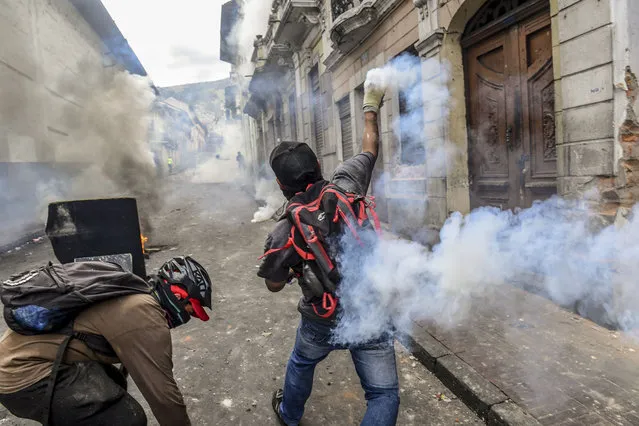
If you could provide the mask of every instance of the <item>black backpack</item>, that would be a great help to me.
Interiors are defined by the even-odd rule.
[[[51,333],[63,334],[67,336],[58,349],[52,370],[46,396],[48,404],[42,420],[45,425],[49,422],[49,412],[58,371],[68,344],[74,338],[83,341],[89,348],[106,356],[116,355],[109,343],[103,336],[73,332],[73,321],[80,312],[97,303],[125,295],[151,293],[151,288],[147,282],[132,273],[124,271],[121,266],[114,263],[94,261],[58,265],[50,263],[43,267],[15,275],[1,284],[1,300],[4,305],[3,315],[8,326],[16,332],[25,335],[33,335]],[[126,386],[126,378],[120,385]]]
[[[264,254],[264,257],[292,246],[304,261],[303,273],[313,295],[320,302],[312,304],[315,314],[324,319],[331,319],[335,313],[338,303],[335,293],[341,278],[336,260],[339,248],[339,240],[345,233],[363,246],[366,240],[361,235],[364,230],[374,230],[381,235],[381,225],[375,210],[374,198],[348,192],[334,184],[323,180],[310,186],[306,191],[296,195],[290,200],[286,209],[286,216],[292,226],[288,242],[284,247],[271,249]]]

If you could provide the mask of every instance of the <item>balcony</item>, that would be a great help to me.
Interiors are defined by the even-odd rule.
[[[344,54],[349,52],[367,37],[368,37],[375,27],[382,21],[398,6],[402,3],[402,0],[331,0],[331,7],[333,19],[333,25],[330,31],[330,36],[335,48]]]
[[[275,43],[280,44],[288,44],[297,47],[299,47],[313,27],[319,26],[320,20],[320,10],[317,0],[274,0],[269,26],[272,33],[272,38]]]

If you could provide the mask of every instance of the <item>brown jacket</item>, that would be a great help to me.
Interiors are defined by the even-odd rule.
[[[190,425],[184,402],[173,375],[171,335],[162,309],[153,296],[144,293],[116,298],[100,303],[85,310],[75,320],[74,327],[75,331],[102,335],[107,339],[117,354],[119,359],[105,357],[97,354],[80,341],[73,339],[65,355],[64,362],[98,361],[104,363],[122,363],[127,369],[161,425]],[[0,339],[0,393],[6,394],[20,391],[41,380],[49,375],[59,345],[65,337],[58,334],[26,336],[8,330]]]

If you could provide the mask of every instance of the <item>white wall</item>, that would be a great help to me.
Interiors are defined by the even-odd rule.
[[[72,108],[82,109],[75,99],[64,98],[62,86],[70,81],[80,86],[86,81],[78,69],[79,62],[84,61],[102,67],[102,42],[67,0],[1,0],[0,5],[0,130],[0,162],[47,162],[55,160],[51,144],[66,143],[71,136],[68,114],[61,113]]]

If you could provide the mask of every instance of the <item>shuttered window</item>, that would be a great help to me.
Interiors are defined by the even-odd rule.
[[[316,147],[316,153],[321,162],[324,144],[323,137],[323,124],[322,105],[319,75],[318,68],[316,65],[309,74],[311,86],[313,125],[313,130]]]
[[[352,134],[352,122],[350,102],[349,96],[346,96],[345,98],[338,102],[338,108],[341,127],[342,153],[344,161],[350,159],[354,154]]]

